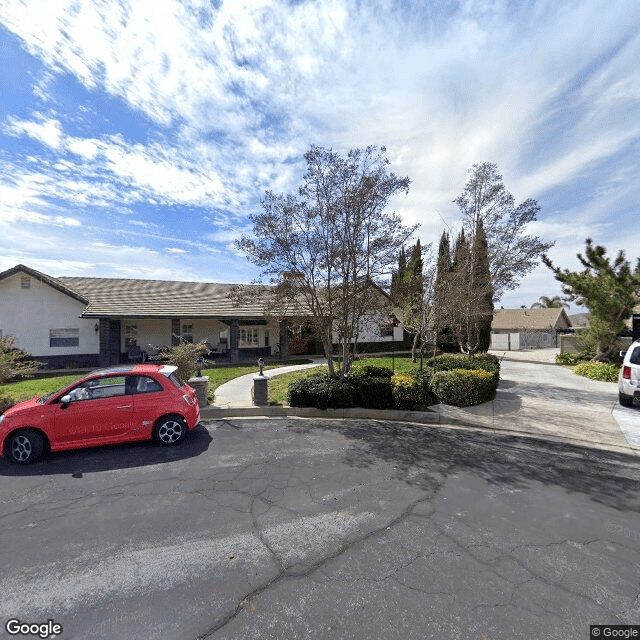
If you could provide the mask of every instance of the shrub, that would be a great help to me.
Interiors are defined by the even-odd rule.
[[[15,404],[16,404],[16,400],[10,397],[4,396],[0,396],[0,415],[6,411],[9,408]]]
[[[594,380],[613,382],[617,381],[620,368],[618,365],[592,361],[587,362],[583,362],[577,365],[574,370],[576,374],[581,375]]]
[[[431,375],[430,386],[432,391],[441,403],[459,407],[476,405],[493,399],[497,386],[496,374],[480,369],[467,369],[459,368],[445,371],[436,371]]]
[[[373,365],[366,365],[354,364],[347,377],[351,380],[361,380],[365,378],[385,378],[389,381],[392,377],[394,372],[390,369],[391,368]]]
[[[578,364],[581,360],[580,355],[575,353],[566,352],[557,354],[555,359],[557,364],[566,365],[570,365],[570,366]]]
[[[164,349],[158,349],[158,352],[149,359],[166,360],[172,365],[177,366],[176,374],[183,383],[188,381],[191,376],[199,370],[198,366],[203,356],[209,353],[209,348],[206,342],[190,343],[181,339],[180,344]]]
[[[496,387],[499,381],[500,361],[494,354],[480,354],[470,358],[462,354],[452,355],[445,354],[437,356],[426,361],[428,366],[432,367],[437,371],[447,371],[456,369],[475,370],[482,370],[491,373],[494,378]]]
[[[313,376],[294,381],[289,387],[287,397],[289,405],[293,407],[313,407],[321,409],[334,408],[346,408],[354,406],[355,388],[349,381],[332,379],[325,376]]]
[[[405,373],[400,373],[393,376],[391,380],[393,387],[393,397],[394,405],[397,409],[412,410],[416,410],[424,406],[425,402],[425,398],[423,382],[419,377]]]
[[[0,384],[4,384],[6,381],[23,377],[30,377],[36,372],[41,363],[30,359],[30,355],[15,346],[15,341],[13,337],[9,336],[0,337]]]
[[[422,369],[424,370],[415,369],[411,371],[411,375],[420,380],[423,390],[423,402],[425,406],[439,403],[437,398],[431,389],[430,383],[433,370],[429,368]]]
[[[391,409],[394,405],[394,399],[391,379],[387,377],[363,377],[357,380],[354,399],[354,406],[359,406],[364,408],[381,409]]]

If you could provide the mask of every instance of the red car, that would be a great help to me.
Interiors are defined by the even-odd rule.
[[[37,460],[47,448],[58,451],[131,441],[153,439],[163,446],[177,444],[198,424],[200,416],[199,404],[193,389],[178,379],[175,366],[148,364],[135,364],[118,366],[94,371],[83,378],[52,394],[18,403],[6,410],[0,418],[0,455],[6,455],[15,463],[28,463]]]

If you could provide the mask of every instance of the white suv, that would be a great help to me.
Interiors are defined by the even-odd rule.
[[[630,347],[624,356],[624,360],[619,375],[619,401],[622,406],[632,406],[635,397],[640,402],[640,341],[635,341]],[[625,353],[621,351],[621,356]]]

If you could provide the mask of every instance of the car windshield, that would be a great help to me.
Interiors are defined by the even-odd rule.
[[[53,396],[55,392],[52,392],[37,399],[37,403],[42,404],[52,397]]]

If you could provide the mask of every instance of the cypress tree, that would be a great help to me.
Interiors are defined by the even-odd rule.
[[[475,317],[475,335],[469,344],[477,341],[477,351],[485,352],[489,349],[491,337],[491,327],[494,309],[493,300],[493,291],[489,260],[488,243],[482,219],[478,217],[472,247],[472,275],[471,292],[476,308],[474,313]]]

